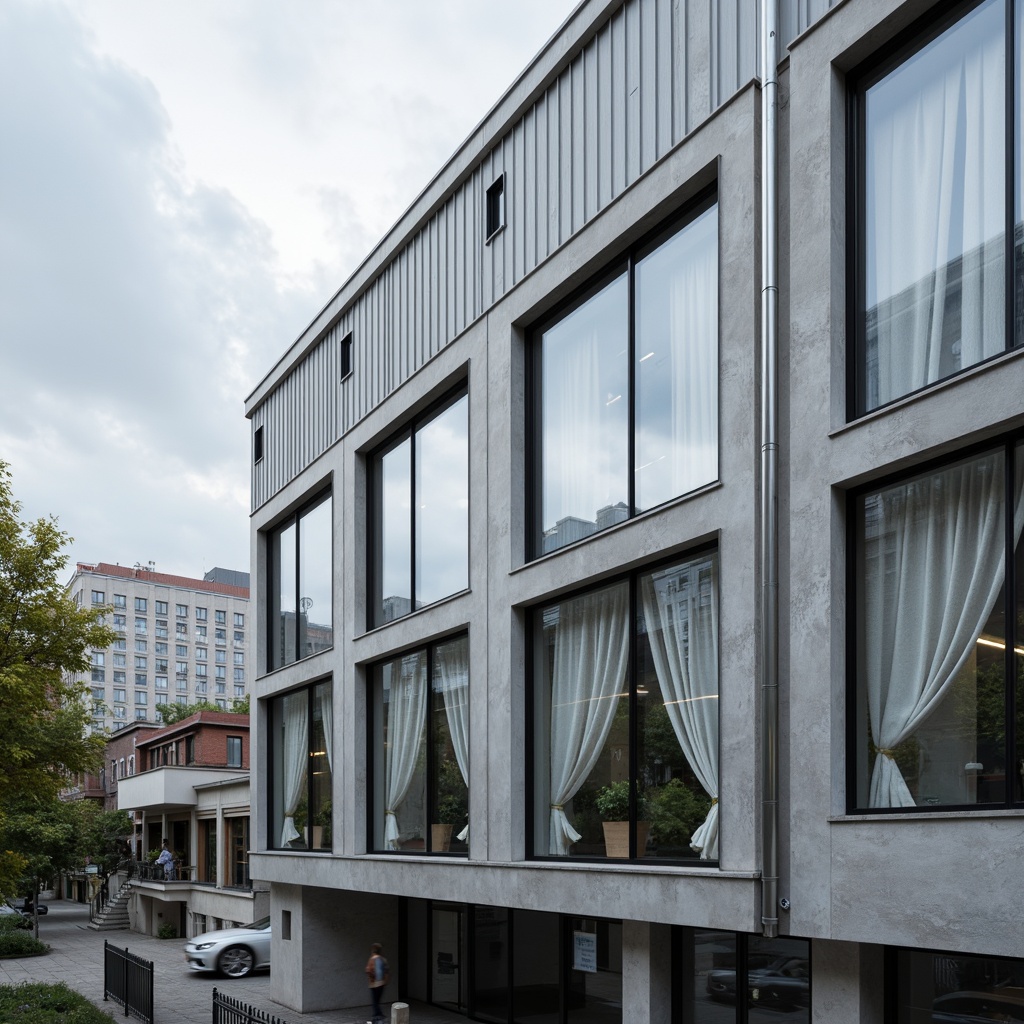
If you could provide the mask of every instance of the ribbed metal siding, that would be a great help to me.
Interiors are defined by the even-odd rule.
[[[349,306],[341,322],[331,329],[253,415],[253,429],[263,424],[265,457],[253,471],[253,508],[260,506],[620,194],[758,72],[758,4],[755,0],[630,0],[617,10],[459,187],[442,202],[422,228]],[[504,172],[507,226],[485,247],[483,216],[484,192]],[[799,31],[827,10],[827,0],[791,0],[785,9],[791,31]],[[338,377],[340,342],[351,331],[354,338],[354,374],[343,384]]]

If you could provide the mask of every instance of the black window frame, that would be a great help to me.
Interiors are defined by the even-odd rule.
[[[504,171],[500,172],[485,192],[485,245],[489,245],[492,240],[506,225],[506,212],[505,187],[506,175]]]
[[[333,582],[334,555],[333,488],[330,483],[287,516],[277,521],[262,534],[266,546],[267,582],[265,609],[267,634],[266,661],[266,671],[270,673],[319,655],[334,647],[334,605]],[[302,583],[300,570],[301,560],[301,519],[326,502],[331,502],[331,540],[329,553],[331,565],[330,576],[332,584],[331,633],[332,642],[330,647],[275,664],[275,639],[278,635],[274,614],[275,602],[274,595],[279,594],[280,566],[275,560],[275,545],[282,532],[291,526],[295,527],[295,541],[292,555],[295,579],[294,607],[295,611],[295,651],[298,656],[299,644],[298,630]],[[215,614],[224,616],[224,626],[215,626],[215,630],[221,628],[225,631],[224,640],[214,637],[217,644],[226,646],[226,613],[218,610]]]
[[[433,850],[430,827],[438,818],[436,803],[436,761],[434,753],[433,732],[434,710],[432,704],[435,653],[437,648],[465,637],[469,644],[469,632],[462,630],[390,655],[373,663],[366,672],[367,698],[367,716],[366,749],[368,753],[367,766],[367,844],[369,853],[404,856],[451,857],[466,859],[469,855],[469,842],[464,850]],[[375,691],[379,683],[379,672],[383,665],[398,658],[423,651],[425,655],[427,696],[424,709],[426,720],[424,729],[425,765],[424,850],[392,850],[377,847],[375,843],[375,822],[377,781],[374,769],[378,728],[376,709]],[[470,784],[466,783],[468,808]],[[471,691],[472,678],[467,684]]]
[[[1018,239],[1015,221],[1015,183],[1018,176],[1024,181],[1024,166],[1015,166],[1018,108],[1016,103],[1018,55],[1016,49],[1015,0],[999,0],[1004,6],[1005,163],[1004,174],[1004,350],[871,408],[866,408],[866,276],[863,265],[866,251],[866,202],[867,172],[863,165],[866,151],[866,121],[864,99],[867,91],[988,0],[957,0],[943,3],[908,27],[847,75],[847,193],[846,197],[847,249],[847,337],[852,340],[847,349],[846,418],[848,423],[892,406],[929,389],[943,385],[1024,345],[1024,232]],[[1022,292],[1020,302],[1015,301],[1018,289]]]
[[[694,941],[697,933],[715,931],[717,929],[674,925],[671,929],[672,996],[671,1001],[671,1024],[683,1024],[693,1019],[686,1011],[693,1007],[696,993],[695,978],[697,973],[690,967],[694,960]],[[763,1008],[759,1007],[759,1000],[751,1000],[749,991],[750,951],[751,940],[759,940],[763,938],[760,934],[723,930],[725,934],[735,939],[736,949],[734,969],[736,977],[736,997],[733,1003],[735,1018],[734,1024],[748,1024],[751,1009],[758,1009],[759,1019],[763,1019],[763,1010],[782,1009],[766,1003]],[[813,1005],[813,945],[810,939],[796,935],[778,935],[778,939],[785,940],[789,939],[805,942],[807,946],[809,1008],[806,1020],[811,1021],[811,1009]],[[729,1011],[725,1004],[716,1001],[712,1004],[715,1008],[716,1020],[725,1018]],[[886,1015],[886,1021],[894,1019]]]
[[[243,765],[243,738],[239,735],[228,735],[226,738],[226,765],[229,767],[236,767],[241,768]],[[233,759],[232,750],[237,749],[237,759]]]
[[[1024,626],[1018,625],[1015,607],[1017,590],[1024,590],[1024,567],[1018,577],[1014,539],[1013,495],[1016,484],[1016,462],[1018,446],[1024,445],[1024,430],[1018,429],[880,477],[851,490],[846,494],[846,572],[848,596],[846,604],[846,813],[883,818],[887,815],[988,814],[994,811],[1024,809],[1024,770],[1015,774],[1002,802],[988,801],[969,804],[926,804],[909,807],[865,807],[858,803],[858,705],[858,593],[857,504],[866,494],[940,470],[955,463],[1002,449],[1004,456],[1004,542],[1003,613],[1006,635],[1004,642],[1004,756],[1008,765],[1017,763],[1018,755],[1024,756],[1024,723],[1017,725],[1017,707],[1015,649],[1024,646]]]
[[[532,605],[527,618],[525,715],[527,724],[525,749],[526,821],[525,834],[526,860],[565,864],[613,864],[619,866],[682,866],[716,870],[720,867],[720,859],[649,857],[637,856],[637,842],[639,757],[638,728],[638,668],[637,620],[639,579],[643,576],[710,552],[721,555],[721,547],[717,540],[683,550],[666,559],[643,565]],[[535,734],[536,688],[536,617],[554,604],[625,582],[629,589],[629,650],[626,683],[629,693],[629,779],[630,783],[629,816],[629,855],[625,858],[574,855],[566,857],[536,853],[535,815],[536,791],[535,765],[537,739]],[[719,700],[719,759],[721,755],[721,700]]]
[[[534,323],[527,331],[525,378],[526,442],[525,446],[526,560],[531,561],[571,548],[595,535],[567,543],[547,552],[543,551],[542,491],[540,480],[543,464],[541,389],[543,382],[541,363],[541,339],[543,334],[571,315],[619,276],[626,275],[628,295],[627,379],[629,395],[627,430],[627,523],[678,500],[685,495],[675,495],[652,507],[637,511],[635,475],[636,449],[636,267],[640,262],[705,213],[719,205],[718,181],[701,189],[681,208],[631,244],[618,256]],[[716,383],[720,382],[721,373],[720,314],[719,317],[719,363],[716,369]],[[720,270],[721,234],[719,230],[717,250]]]
[[[381,521],[383,508],[381,467],[383,458],[406,440],[410,440],[410,493],[415,496],[417,473],[415,437],[419,431],[464,398],[468,399],[469,392],[468,379],[463,379],[445,392],[421,411],[406,421],[402,427],[369,452],[366,459],[368,504],[367,531],[368,535],[366,572],[369,598],[366,609],[366,630],[386,625],[453,596],[449,594],[421,606],[416,605],[417,578],[416,571],[416,502],[410,501],[409,534],[409,553],[410,610],[385,619],[381,613],[383,601],[381,564],[383,536]],[[467,526],[467,589],[469,584],[469,539]],[[470,480],[467,472],[467,491]]]
[[[281,846],[275,841],[276,825],[274,796],[275,786],[276,743],[277,737],[273,725],[274,705],[297,693],[305,693],[307,700],[307,728],[306,747],[308,756],[312,758],[314,752],[313,733],[315,714],[316,691],[319,686],[326,685],[331,688],[332,706],[336,695],[335,682],[329,674],[312,680],[300,686],[276,693],[260,701],[265,707],[268,741],[267,760],[268,782],[266,796],[266,804],[268,828],[266,850],[281,850],[304,855],[330,855],[333,851],[331,846],[318,848],[306,846]],[[307,809],[313,806],[313,771],[306,769],[306,792],[305,797]],[[333,807],[335,779],[332,767],[329,798]],[[333,758],[328,759],[328,764],[332,762]]]

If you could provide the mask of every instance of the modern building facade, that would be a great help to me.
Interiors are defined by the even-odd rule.
[[[67,589],[79,605],[103,608],[117,636],[111,648],[93,651],[90,677],[84,680],[93,692],[93,731],[117,731],[134,721],[160,722],[157,704],[189,704],[205,700],[224,708],[249,693],[251,680],[250,633],[247,624],[249,601],[248,573],[214,568],[202,580],[156,572],[150,567],[79,563]]]
[[[253,876],[271,883],[274,999],[302,1011],[366,1003],[360,970],[370,941],[384,942],[395,977],[389,994],[429,1000],[477,1021],[956,1021],[1016,1012],[1024,1003],[1024,940],[1014,894],[1024,810],[1024,354],[1022,350],[1020,13],[1004,0],[952,6],[920,0],[872,0],[755,6],[697,0],[591,0],[582,4],[247,400],[253,435],[252,561],[256,584]],[[760,27],[779,52],[758,58]]]

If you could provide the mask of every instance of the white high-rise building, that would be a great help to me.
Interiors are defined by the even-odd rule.
[[[157,704],[193,704],[204,699],[226,709],[249,692],[251,676],[248,572],[215,568],[200,579],[156,572],[152,567],[79,563],[67,589],[78,605],[107,608],[106,621],[118,635],[110,647],[91,651],[92,664],[88,680],[93,698],[92,731],[116,731],[133,721],[160,721]]]

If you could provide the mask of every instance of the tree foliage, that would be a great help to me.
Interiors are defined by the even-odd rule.
[[[0,460],[0,814],[13,797],[31,797],[45,800],[55,795],[70,776],[97,768],[102,758],[104,738],[85,735],[89,717],[85,686],[74,679],[90,667],[89,649],[109,647],[114,633],[102,623],[102,610],[77,607],[58,577],[67,567],[68,555],[63,551],[70,539],[52,516],[24,524],[20,519],[21,505],[13,496],[10,469]]]
[[[248,694],[245,698],[235,698],[228,708],[222,708],[214,703],[207,700],[196,701],[192,705],[160,703],[156,705],[156,709],[160,714],[164,725],[173,725],[200,711],[212,711],[224,713],[248,714],[250,709]]]

